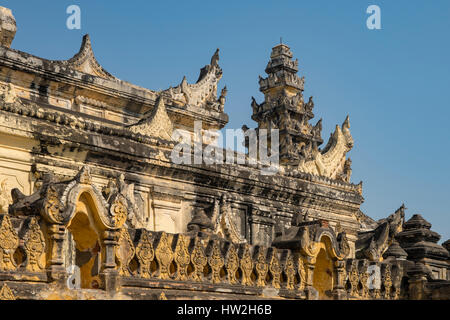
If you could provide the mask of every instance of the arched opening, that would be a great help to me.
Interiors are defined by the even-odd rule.
[[[74,289],[80,288],[91,289],[98,289],[101,285],[101,281],[99,276],[101,264],[101,247],[97,230],[95,225],[93,212],[96,208],[89,193],[85,192],[79,196],[76,206],[75,214],[67,227],[68,231],[68,251],[66,255],[66,261],[68,261],[69,272],[72,273],[68,285]]]
[[[317,256],[314,270],[313,283],[313,287],[317,290],[319,295],[319,299],[332,299],[333,282],[335,277],[334,266],[333,260],[328,249],[330,248],[331,244],[326,238],[323,238],[321,242],[322,246]]]

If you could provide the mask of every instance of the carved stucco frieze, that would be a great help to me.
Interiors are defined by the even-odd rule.
[[[172,238],[173,237],[162,231],[159,242],[155,250],[155,256],[157,261],[159,265],[159,279],[165,280],[170,279],[171,273],[170,266],[174,258],[174,255],[171,246]]]
[[[287,279],[286,284],[286,288],[290,290],[294,290],[295,288],[295,278],[297,273],[295,265],[294,258],[292,254],[289,254],[285,263],[284,270]]]
[[[254,284],[252,278],[253,264],[253,260],[250,252],[250,248],[248,245],[244,245],[244,249],[240,261],[240,266],[242,273],[242,277],[241,281],[242,285],[252,286]]]
[[[0,300],[16,300],[16,298],[12,291],[6,283],[5,282],[0,290]]]
[[[45,196],[43,208],[43,215],[49,219],[50,221],[59,224],[63,224],[66,218],[62,214],[62,209],[63,205],[60,201],[60,195],[54,186],[49,186],[46,191]]]
[[[188,278],[188,268],[190,261],[190,254],[188,249],[189,243],[189,238],[180,234],[178,236],[176,248],[174,254],[174,260],[177,266],[177,271],[175,279],[181,281],[186,281]]]
[[[127,218],[127,206],[125,197],[121,195],[117,195],[116,197],[111,204],[110,207],[109,214],[110,212],[110,219],[111,225],[116,226],[122,226],[125,222]]]
[[[231,203],[225,194],[223,194],[220,200],[220,204],[215,204],[214,210],[218,213],[213,214],[214,220],[214,233],[219,235],[224,238],[234,243],[238,244],[242,244],[248,242],[245,238],[240,232],[237,227],[238,223],[236,215],[232,211]]]
[[[351,287],[351,292],[350,294],[355,297],[357,297],[359,296],[359,292],[360,274],[358,268],[357,260],[352,262],[351,270],[349,274],[349,280]]]
[[[44,270],[45,264],[43,260],[43,256],[45,253],[46,245],[44,235],[36,218],[32,217],[30,220],[27,231],[24,237],[24,248],[27,257],[26,270],[32,272],[40,272]]]
[[[227,273],[228,283],[231,284],[235,284],[238,282],[236,277],[236,273],[239,267],[239,259],[235,246],[231,243],[230,246],[228,250],[226,260],[226,265],[225,263]]]
[[[12,201],[11,193],[7,183],[7,179],[3,179],[1,180],[0,181],[0,214],[8,212],[8,208]]]
[[[192,274],[192,280],[200,282],[203,281],[204,275],[204,269],[208,262],[207,255],[206,257],[205,251],[200,239],[196,238],[195,241],[194,248],[191,254],[191,259],[194,269],[193,273]]]
[[[391,299],[391,291],[393,284],[391,273],[391,269],[390,265],[385,265],[383,279],[382,277],[382,281],[384,288],[384,299]]]
[[[11,271],[16,269],[17,265],[14,259],[14,254],[16,250],[19,245],[19,239],[18,235],[16,231],[13,227],[10,219],[8,215],[0,215],[1,222],[0,223],[0,271]]]
[[[303,258],[300,254],[297,260],[298,262],[298,269],[300,281],[299,290],[304,290],[305,287],[307,282],[307,272]]]
[[[119,274],[126,276],[131,276],[131,271],[130,273],[129,265],[135,254],[136,250],[127,228],[121,228],[119,236],[117,254],[119,262]]]
[[[43,187],[45,198],[41,213],[49,222],[59,224],[67,224],[74,217],[79,199],[80,195],[87,194],[95,204],[96,208],[95,212],[101,225],[97,226],[101,229],[120,229],[126,221],[128,216],[129,208],[125,186],[115,190],[110,194],[107,200],[92,182],[89,167],[83,167],[74,179],[63,182],[51,182]]]
[[[222,256],[218,241],[214,241],[211,255],[208,259],[209,266],[211,267],[212,272],[211,277],[211,281],[216,284],[221,283],[222,279],[221,278],[221,272],[223,265],[224,267],[225,262],[224,258]]]
[[[155,256],[155,251],[154,251],[152,239],[147,231],[143,230],[140,238],[138,243],[136,247],[136,256],[138,260],[139,264],[139,273],[140,277],[145,278],[150,278],[152,275],[151,268],[151,264]]]
[[[264,287],[266,284],[266,279],[269,268],[269,266],[266,260],[267,260],[266,253],[265,249],[261,248],[259,248],[255,263],[255,268],[257,276],[257,286]]]
[[[272,282],[271,284],[273,287],[278,289],[281,288],[281,275],[282,269],[278,256],[278,252],[275,248],[272,253],[272,257],[270,263],[269,268],[272,278]]]

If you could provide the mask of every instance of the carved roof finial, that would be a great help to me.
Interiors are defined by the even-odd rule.
[[[0,45],[4,46],[9,48],[15,36],[17,28],[15,19],[10,9],[4,7],[0,7]]]
[[[219,56],[219,48],[217,48],[211,59],[211,66],[218,66]]]
[[[106,71],[97,61],[94,54],[92,47],[90,38],[87,33],[83,38],[80,50],[74,57],[64,62],[74,69],[78,71],[103,78],[110,79],[114,79],[116,78]]]
[[[342,126],[343,130],[345,128],[349,129],[350,127],[349,116],[348,114]]]
[[[83,167],[78,173],[75,178],[75,180],[82,184],[86,184],[90,185],[92,182],[92,178],[90,172],[90,168],[87,166],[83,166]]]
[[[227,86],[225,85],[221,92],[222,95],[225,96],[226,96],[226,95],[228,91]]]
[[[154,108],[148,116],[146,116],[135,124],[129,127],[132,132],[141,134],[153,137],[156,137],[167,140],[172,140],[173,124],[170,118],[167,113],[166,107],[164,102],[164,98],[160,95]]]

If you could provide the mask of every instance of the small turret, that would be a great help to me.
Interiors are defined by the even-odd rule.
[[[448,266],[447,262],[449,258],[449,252],[442,246],[437,243],[440,238],[439,234],[431,230],[431,224],[418,214],[416,214],[403,225],[403,231],[396,235],[396,237],[401,247],[408,253],[408,260],[414,261],[417,264],[423,265],[423,270],[425,270],[429,278],[436,279],[446,279],[447,267]]]
[[[265,101],[259,105],[253,97],[251,105],[253,110],[252,119],[258,123],[258,129],[280,129],[280,162],[295,164],[305,158],[305,150],[311,150],[322,144],[321,131],[322,125],[320,120],[314,127],[308,122],[314,117],[313,110],[314,104],[311,97],[306,105],[303,98],[304,82],[304,78],[300,78],[297,74],[298,70],[298,60],[292,60],[293,55],[290,49],[287,45],[281,43],[272,48],[270,59],[265,70],[267,74],[266,78],[259,77],[260,91],[265,95]]]

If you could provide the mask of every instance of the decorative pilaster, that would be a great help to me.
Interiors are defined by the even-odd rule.
[[[305,262],[306,278],[305,292],[307,300],[317,300],[318,298],[318,294],[317,290],[313,287],[313,281],[315,266],[315,258],[309,257],[307,257]]]
[[[334,280],[333,289],[333,295],[334,299],[338,300],[342,300],[347,298],[347,295],[345,289],[346,272],[345,265],[345,261],[341,260],[337,260],[334,262],[335,274],[336,276]]]
[[[107,230],[103,232],[102,239],[102,259],[101,276],[103,284],[103,288],[107,291],[116,291],[118,288],[118,277],[119,273],[117,269],[116,260],[116,250],[119,243],[120,230]]]
[[[66,279],[67,275],[66,271],[64,267],[64,257],[63,248],[66,230],[65,225],[56,224],[52,224],[48,227],[48,231],[50,242],[50,255],[48,271],[49,280],[64,283]]]
[[[414,300],[423,300],[428,298],[426,290],[427,276],[423,269],[423,265],[419,264],[411,270],[408,271],[408,275],[410,276],[408,283],[409,283],[409,299]]]
[[[249,219],[251,234],[251,244],[253,245],[270,246],[272,242],[272,238],[273,228],[275,224],[275,220],[271,217],[271,212],[261,210],[253,206],[251,210],[251,215]]]

